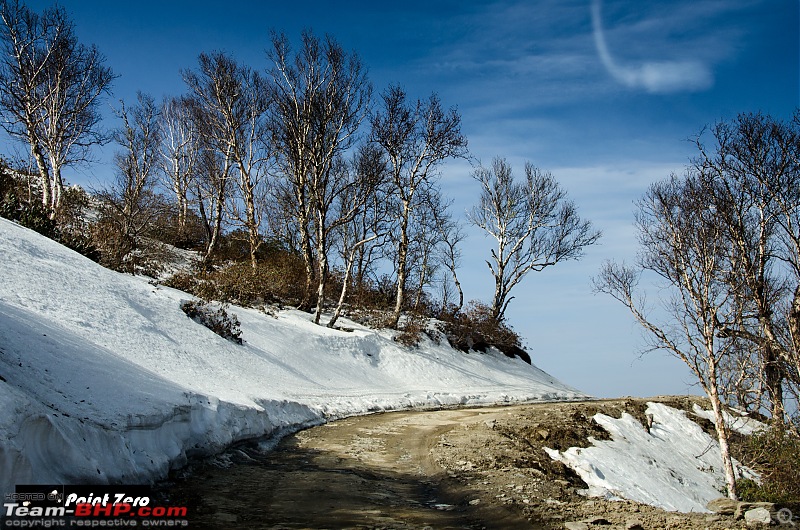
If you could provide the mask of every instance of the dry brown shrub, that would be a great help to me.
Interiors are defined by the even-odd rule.
[[[444,331],[449,341],[452,346],[463,351],[476,350],[485,352],[488,347],[493,346],[508,356],[512,357],[517,356],[530,363],[530,357],[521,347],[521,337],[508,325],[502,321],[498,321],[492,317],[491,308],[485,304],[474,300],[469,302],[463,311],[452,314],[445,314],[440,317],[444,323]]]

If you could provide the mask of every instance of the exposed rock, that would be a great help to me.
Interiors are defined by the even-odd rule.
[[[548,430],[544,429],[540,429],[536,431],[538,432],[537,433],[541,438],[542,440],[546,440],[549,438],[550,434]]]
[[[738,502],[726,497],[720,497],[709,502],[706,506],[707,509],[715,513],[723,515],[733,515],[739,506],[739,502]]]
[[[640,520],[636,519],[632,519],[626,522],[625,530],[645,530],[645,528]]]
[[[760,502],[756,502],[752,503],[748,502],[739,502],[734,516],[735,519],[739,520],[743,519],[746,512],[752,509],[759,508],[763,508],[769,511],[772,517],[774,518],[776,513],[776,509],[774,503]]]
[[[745,512],[744,517],[745,521],[748,526],[754,526],[767,525],[771,524],[771,515],[769,510],[763,507],[757,507],[749,510]]]

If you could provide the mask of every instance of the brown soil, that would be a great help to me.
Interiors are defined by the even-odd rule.
[[[606,438],[606,432],[590,419],[598,412],[617,417],[624,411],[644,420],[645,399],[621,399],[573,403],[547,403],[487,408],[400,412],[349,418],[298,433],[283,440],[276,449],[265,454],[243,446],[183,472],[181,477],[159,485],[164,502],[189,503],[191,528],[287,529],[292,528],[515,528],[560,529],[570,522],[585,522],[588,528],[703,529],[747,528],[743,521],[719,515],[670,513],[642,504],[587,498],[577,492],[587,487],[573,472],[548,457],[542,446],[563,450],[571,446],[587,446],[587,437]],[[664,398],[671,405],[689,409],[694,398]]]

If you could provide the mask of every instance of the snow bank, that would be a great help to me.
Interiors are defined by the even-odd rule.
[[[728,428],[735,432],[745,435],[751,435],[767,429],[768,427],[766,424],[737,411],[732,414],[727,411],[723,410],[723,417]],[[697,416],[706,419],[714,424],[715,419],[713,410],[706,410],[695,403],[693,406],[693,413]]]
[[[625,412],[619,420],[599,413],[593,419],[611,434],[612,440],[590,440],[594,445],[587,448],[571,448],[563,452],[546,448],[547,453],[554,459],[562,462],[574,470],[589,486],[588,495],[610,498],[624,498],[678,512],[707,512],[706,506],[709,501],[724,496],[725,482],[719,445],[682,411],[657,403],[649,402],[646,414],[652,418],[649,432],[633,417]],[[753,479],[752,472],[741,466],[738,470]]]
[[[186,293],[149,284],[145,279],[111,272],[58,244],[0,218],[0,493],[11,491],[16,483],[134,483],[155,480],[194,454],[210,454],[242,439],[275,435],[340,417],[374,411],[422,406],[572,399],[586,397],[535,367],[499,354],[466,354],[429,341],[416,348],[405,348],[391,340],[391,332],[377,332],[349,322],[352,333],[312,325],[309,314],[289,310],[272,317],[251,309],[230,307],[240,320],[244,345],[232,344],[187,317],[179,307]]]

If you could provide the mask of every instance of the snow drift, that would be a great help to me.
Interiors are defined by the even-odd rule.
[[[223,339],[185,316],[180,307],[186,293],[149,284],[146,279],[115,273],[54,242],[6,220],[0,218],[0,493],[10,492],[17,483],[138,483],[158,479],[193,455],[208,455],[242,439],[272,436],[348,415],[406,407],[570,399],[586,397],[535,367],[499,354],[466,354],[428,340],[417,348],[406,348],[393,341],[391,332],[371,330],[350,322],[352,333],[312,325],[309,314],[287,310],[273,317],[252,309],[230,307],[241,322],[243,346]]]

